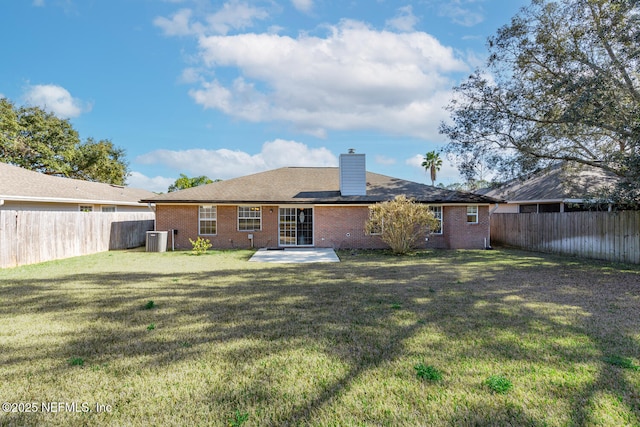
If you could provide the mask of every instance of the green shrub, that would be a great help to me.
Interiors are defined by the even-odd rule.
[[[154,301],[150,300],[144,305],[144,309],[149,310],[153,308],[154,308],[155,304]]]
[[[429,365],[425,365],[424,363],[420,363],[413,367],[417,372],[416,374],[418,378],[425,379],[431,381],[440,381],[442,378],[442,373],[438,369],[433,366]]]
[[[634,364],[632,360],[629,358],[622,357],[617,355],[611,355],[613,356],[608,356],[603,359],[606,363],[619,367],[636,371],[640,370],[640,366]]]
[[[246,413],[242,413],[238,410],[236,410],[233,418],[228,419],[229,426],[234,427],[238,427],[245,423],[248,419],[250,414]]]
[[[211,248],[213,246],[212,245],[209,239],[203,239],[202,237],[198,237],[195,241],[190,238],[189,239],[189,240],[192,245],[192,254],[197,255],[201,255],[207,252],[207,250]]]
[[[84,364],[84,359],[80,357],[73,357],[69,359],[68,362],[70,366],[83,366]]]
[[[504,376],[500,375],[493,375],[485,380],[485,384],[494,392],[500,394],[504,394],[508,392],[513,386],[512,382]]]
[[[147,326],[147,330],[154,330],[156,327],[154,323],[152,323]]]
[[[413,199],[409,199],[402,195],[390,201],[375,204],[370,207],[370,217],[365,226],[365,231],[370,234],[379,234],[382,240],[389,245],[394,254],[407,254],[417,246],[419,241],[424,239],[425,235],[440,227],[438,222],[428,205],[418,203]]]

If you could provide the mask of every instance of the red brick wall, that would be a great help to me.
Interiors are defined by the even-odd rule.
[[[262,206],[262,230],[248,232],[244,231],[238,231],[237,206],[217,205],[217,235],[202,235],[202,237],[210,240],[214,248],[228,249],[233,248],[250,248],[252,242],[248,237],[249,233],[253,235],[253,243],[255,247],[274,247],[278,245],[278,206]],[[156,205],[156,228],[160,231],[175,229],[179,230],[175,240],[175,249],[192,249],[190,238],[194,240],[198,237],[198,205]],[[170,235],[168,245],[171,246]]]
[[[315,247],[331,247],[336,249],[351,248],[385,248],[388,246],[377,236],[367,235],[364,231],[364,225],[369,216],[369,210],[367,206],[359,207],[348,206],[342,207],[330,206],[332,207],[316,206],[314,209],[315,217]]]
[[[377,236],[365,235],[364,226],[369,214],[368,207],[329,207],[315,206],[315,246],[320,247],[349,248],[387,248],[386,244]],[[477,224],[467,224],[467,205],[461,206],[443,206],[443,235],[430,235],[428,242],[422,238],[417,242],[418,247],[427,248],[452,249],[483,249],[485,245],[484,239],[489,237],[489,208],[481,205],[478,209],[479,220]]]
[[[489,206],[478,206],[478,224],[473,224],[467,223],[467,205],[460,206],[443,206],[443,235],[438,235],[432,234],[425,246],[428,248],[451,249],[481,249],[485,248],[484,238],[489,238]]]
[[[172,205],[156,205],[156,230],[161,231],[167,231],[171,229],[177,229],[178,233],[175,237],[175,249],[191,249],[192,247],[188,239],[197,237],[198,227],[198,206]],[[171,235],[169,235],[167,241],[168,247],[171,248]]]
[[[330,247],[338,249],[351,248],[384,248],[388,246],[378,237],[365,234],[364,225],[369,216],[368,206],[325,206],[319,205],[314,208],[314,243],[316,247]],[[249,248],[252,242],[247,235],[253,234],[253,246],[258,247],[278,247],[278,206],[262,205],[262,230],[249,232],[237,231],[237,207],[217,205],[217,236],[201,236],[210,240],[214,248]],[[452,249],[483,249],[485,244],[484,239],[489,237],[489,224],[488,207],[479,206],[479,224],[467,224],[466,219],[467,208],[463,206],[443,206],[443,235],[430,235],[428,241],[421,239],[418,247]],[[198,205],[157,205],[156,210],[156,226],[159,231],[178,229],[175,241],[175,249],[191,249],[189,238],[194,239],[198,238]],[[171,235],[167,244],[171,246]]]

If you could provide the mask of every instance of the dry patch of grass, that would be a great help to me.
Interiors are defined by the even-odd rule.
[[[340,264],[308,264],[292,265],[247,263],[251,251],[217,251],[198,257],[185,253],[112,252],[0,271],[0,400],[16,404],[14,412],[0,412],[0,425],[485,425],[640,425],[640,268],[512,251],[490,251],[427,251],[400,258],[380,252],[340,252]],[[27,402],[39,412],[25,414]]]

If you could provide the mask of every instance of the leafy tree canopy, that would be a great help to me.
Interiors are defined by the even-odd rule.
[[[499,185],[499,183],[494,182],[481,179],[479,180],[472,179],[463,183],[457,182],[446,185],[442,184],[443,183],[438,184],[438,187],[454,191],[461,191],[472,192],[482,188],[490,187]]]
[[[50,175],[60,176],[119,185],[124,185],[128,174],[128,163],[126,162],[124,149],[118,148],[109,140],[95,141],[92,137],[81,143],[78,133],[66,119],[62,119],[37,107],[16,107],[7,98],[1,98],[0,103],[0,161]]]
[[[456,89],[456,96],[449,106],[453,122],[441,124],[441,132],[450,138],[446,150],[461,159],[459,170],[468,179],[473,177],[481,161],[506,178],[521,175],[560,160],[589,165],[607,170],[622,178],[617,194],[626,201],[637,204],[640,196],[640,10],[640,2],[633,0],[533,0],[530,6],[522,9],[511,21],[488,40],[489,56],[485,68],[476,71]]]
[[[180,176],[173,184],[168,187],[168,192],[173,192],[207,184],[215,182],[206,176],[199,176],[191,178],[184,174],[180,174]],[[220,181],[218,178],[216,181]]]

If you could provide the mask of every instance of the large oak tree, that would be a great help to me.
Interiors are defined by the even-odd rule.
[[[172,184],[168,188],[168,192],[173,192],[208,184],[215,182],[206,176],[189,177],[186,175],[181,173],[179,178]],[[220,181],[218,178],[216,181]]]
[[[522,9],[511,21],[488,40],[489,55],[485,68],[477,70],[457,88],[455,97],[448,107],[453,121],[441,124],[441,132],[450,138],[446,150],[461,159],[460,170],[468,178],[472,178],[481,161],[505,178],[528,173],[542,166],[562,160],[601,168],[621,177],[621,185],[616,194],[629,202],[637,204],[640,199],[640,3],[636,0],[533,0],[530,6]]]
[[[116,147],[110,140],[95,141],[92,137],[83,142],[68,120],[60,118],[38,107],[16,107],[7,98],[1,98],[0,103],[0,161],[8,163],[46,174],[120,185],[124,185],[129,172],[124,149]]]

